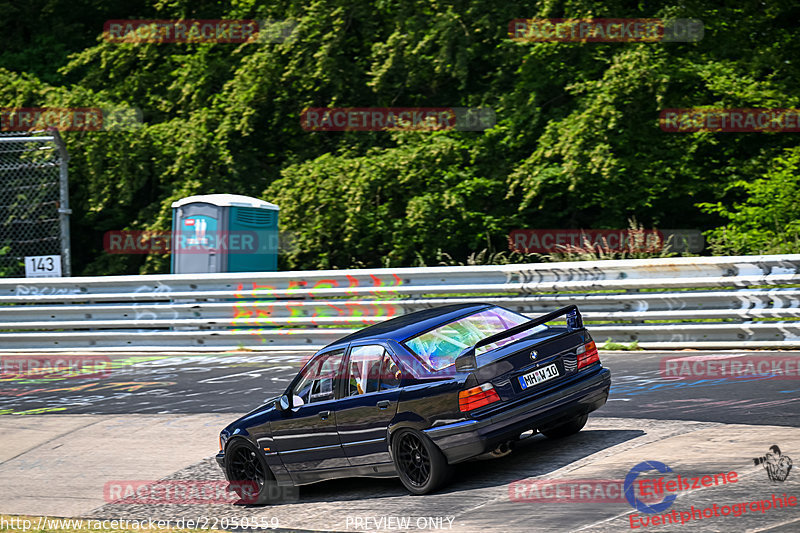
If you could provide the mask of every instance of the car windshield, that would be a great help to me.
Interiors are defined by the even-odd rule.
[[[455,359],[463,350],[472,346],[483,339],[506,330],[530,320],[529,318],[499,307],[494,307],[459,319],[409,339],[405,343],[414,353],[434,370],[439,370],[454,364]],[[476,355],[489,351],[546,329],[548,326],[541,325],[481,347],[476,351]]]

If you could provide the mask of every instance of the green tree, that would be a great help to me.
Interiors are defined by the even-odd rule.
[[[700,204],[705,211],[718,214],[728,220],[727,224],[706,233],[712,252],[721,255],[800,253],[800,169],[800,146],[786,151],[770,163],[763,176],[751,181],[739,180],[729,186],[738,193],[743,200],[727,206],[721,202]]]
[[[0,8],[13,16],[0,22],[8,39],[0,56],[0,107],[64,106],[142,109],[143,125],[129,131],[64,133],[71,156],[71,197],[75,274],[163,272],[169,267],[165,256],[110,256],[102,251],[103,234],[110,229],[168,230],[171,222],[170,202],[186,195],[222,192],[261,196],[282,206],[282,226],[296,235],[296,247],[285,255],[283,265],[294,268],[435,264],[442,253],[460,261],[483,249],[504,250],[508,230],[519,227],[625,228],[630,217],[649,228],[711,228],[732,222],[722,209],[700,208],[699,204],[743,205],[754,190],[731,185],[753,180],[785,150],[799,146],[795,136],[784,134],[666,133],[658,127],[659,110],[683,107],[799,107],[800,28],[791,22],[800,13],[793,3],[670,1],[654,3],[584,0],[513,1],[499,6],[473,0],[444,4],[431,0],[283,0],[279,1],[147,0],[124,5],[93,0],[36,0],[25,6],[0,1]],[[516,43],[507,37],[508,21],[521,17],[590,17],[677,17],[701,19],[705,26],[704,40],[694,43]],[[497,126],[484,132],[397,133],[379,132],[305,132],[298,121],[304,107],[355,107],[416,106],[487,106],[496,110]],[[105,20],[126,18],[220,18],[292,20],[298,24],[288,41],[243,44],[109,43],[99,35]],[[47,15],[49,24],[37,24],[36,9]]]

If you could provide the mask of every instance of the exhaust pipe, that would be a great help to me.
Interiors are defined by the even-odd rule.
[[[513,449],[514,444],[514,440],[510,440],[504,442],[500,444],[494,449],[490,451],[484,453],[476,457],[475,459],[482,460],[489,460],[503,457],[511,453]]]
[[[488,453],[494,458],[498,458],[503,457],[511,453],[513,448],[513,441],[507,441],[502,443],[496,448]]]

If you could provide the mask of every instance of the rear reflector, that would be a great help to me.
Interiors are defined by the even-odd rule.
[[[489,382],[485,384],[465,390],[459,392],[459,407],[461,412],[467,412],[500,400],[499,396],[493,386]]]
[[[579,369],[583,367],[588,366],[594,363],[599,363],[599,355],[598,350],[594,341],[592,341],[577,349],[577,368]]]

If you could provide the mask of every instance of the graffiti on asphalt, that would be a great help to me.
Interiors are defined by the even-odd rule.
[[[242,411],[282,392],[308,355],[299,354],[281,355],[243,354],[234,353],[217,355],[155,356],[143,356],[112,358],[113,377],[100,380],[76,379],[68,381],[20,380],[4,384],[0,391],[0,414],[40,414],[58,411],[65,413],[119,413],[124,412],[155,413],[218,412],[222,409],[229,412]]]
[[[621,376],[615,378],[612,383],[611,394],[615,397],[627,397],[647,394],[657,390],[662,391],[726,385],[731,385],[731,380],[726,378],[690,380],[667,378],[661,377],[658,369],[637,375]],[[755,376],[736,379],[737,383],[769,379],[771,376]]]
[[[636,407],[637,414],[655,413],[667,410],[679,410],[681,414],[720,410],[740,412],[744,415],[749,414],[755,409],[763,409],[784,408],[793,403],[800,402],[800,398],[787,398],[776,400],[768,400],[753,398],[743,399],[715,400],[711,398],[691,398],[687,399],[675,399],[643,404]]]

